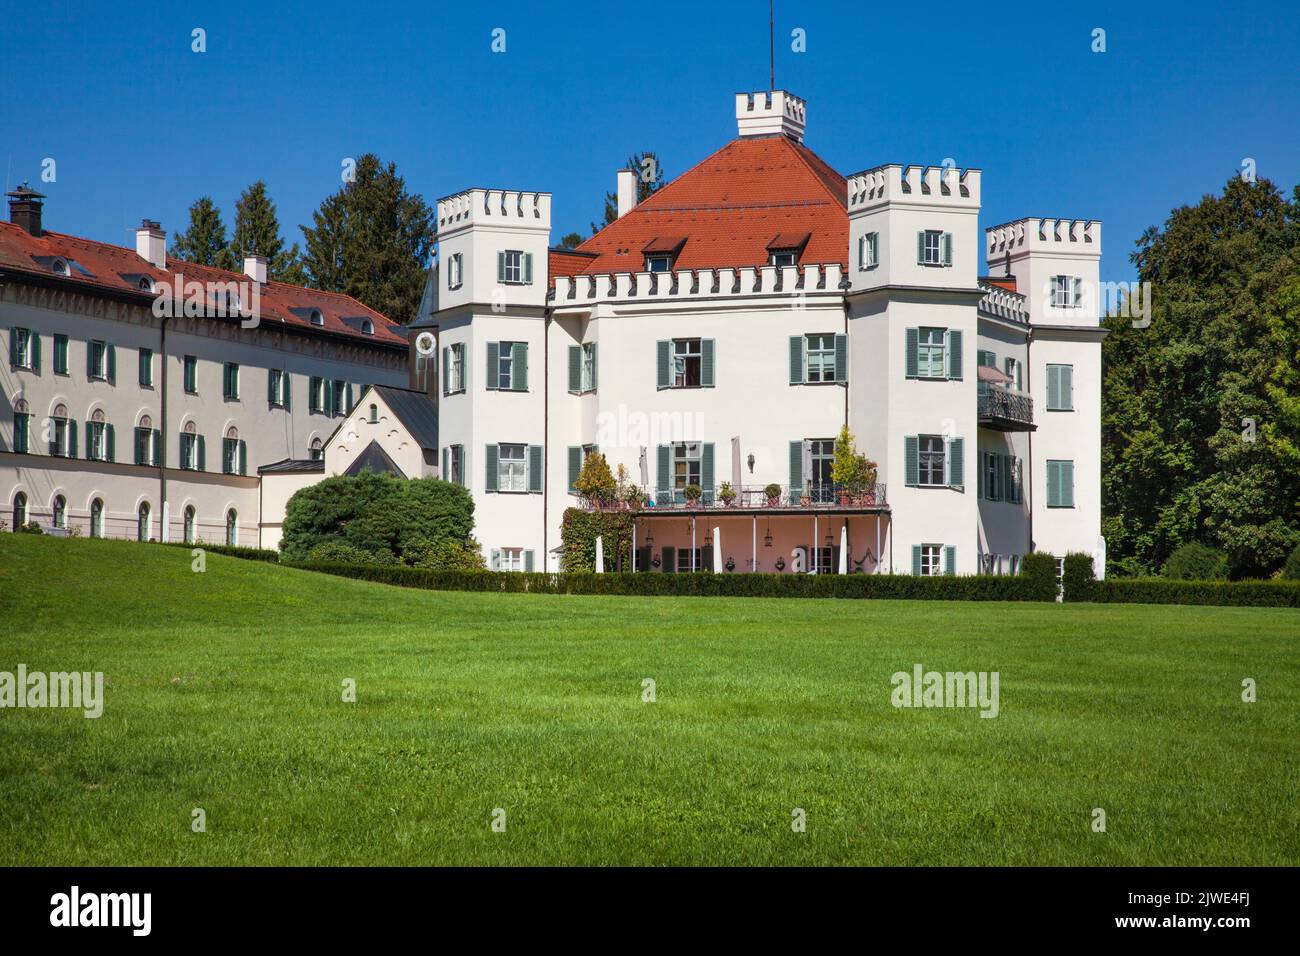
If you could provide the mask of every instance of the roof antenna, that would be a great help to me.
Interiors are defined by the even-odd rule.
[[[774,63],[774,25],[773,12],[774,0],[769,0],[769,52],[770,74],[770,90],[775,92]]]

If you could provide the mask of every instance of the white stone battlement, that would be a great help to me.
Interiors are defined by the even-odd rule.
[[[1066,251],[1101,256],[1101,221],[1047,218],[1024,218],[1018,220],[986,228],[986,248],[988,256],[1033,252],[1061,252]]]
[[[738,136],[750,136],[784,134],[801,143],[806,127],[806,101],[784,90],[739,93],[735,95]]]
[[[437,232],[444,233],[473,224],[511,225],[516,227],[529,226],[549,231],[551,224],[551,193],[500,189],[473,188],[436,201]]]
[[[960,169],[955,166],[928,166],[887,164],[847,176],[849,213],[891,201],[967,207],[979,207],[981,170],[974,168]]]
[[[551,305],[556,308],[613,301],[626,302],[759,296],[838,293],[845,273],[839,263],[779,267],[773,266],[627,273],[557,276],[550,297]]]
[[[979,304],[979,310],[1022,324],[1029,324],[1029,315],[1026,297],[991,283],[981,282],[980,288],[985,293]]]

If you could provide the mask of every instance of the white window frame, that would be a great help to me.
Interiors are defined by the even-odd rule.
[[[798,264],[798,249],[788,248],[790,249],[775,249],[770,251],[769,260],[769,264],[776,267],[794,266]]]
[[[528,477],[527,444],[498,444],[498,477],[497,492],[508,493],[528,492]],[[507,450],[511,452],[507,458]],[[514,455],[517,449],[518,456]]]
[[[1053,275],[1051,279],[1051,307],[1056,308],[1063,308],[1068,309],[1081,308],[1082,303],[1081,277],[1069,275]]]
[[[924,255],[922,264],[928,266],[943,266],[943,238],[944,234],[942,230],[928,230],[923,230],[924,237],[923,244]]]
[[[53,429],[55,452],[55,457],[70,457],[70,444],[71,426],[70,419],[66,417],[51,417],[50,421]]]
[[[671,352],[673,388],[693,388],[702,386],[703,352],[701,338],[681,338],[672,340]],[[690,360],[694,360],[697,368],[696,384],[688,384],[687,364]]]
[[[92,422],[90,424],[90,447],[87,451],[90,458],[94,460],[107,461],[107,426],[105,422]]]
[[[524,572],[524,549],[520,547],[504,547],[499,549],[498,570],[505,572]]]
[[[453,290],[461,288],[463,284],[463,255],[460,253],[454,253],[448,257],[448,289]]]
[[[12,332],[17,338],[16,354],[17,362],[16,367],[27,370],[32,370],[32,349],[31,344],[33,332],[30,328],[16,327]]]
[[[832,383],[836,381],[835,368],[835,333],[806,333],[804,337],[804,353],[805,383]]]
[[[97,381],[107,381],[107,356],[108,350],[107,343],[102,340],[91,340],[86,344],[90,351],[91,365],[90,379]]]
[[[859,271],[867,271],[879,266],[879,247],[878,232],[867,232],[859,238]]]
[[[917,440],[918,455],[917,468],[917,487],[947,487],[947,443],[942,435],[918,435]],[[933,480],[936,466],[937,461],[937,480]]]
[[[671,459],[673,488],[675,492],[683,492],[685,488],[693,484],[699,486],[704,490],[702,484],[702,442],[677,442],[672,445]]]
[[[920,327],[917,331],[917,377],[923,379],[947,379],[947,329],[939,327]]]
[[[645,259],[645,271],[652,273],[665,273],[671,271],[672,263],[672,256],[664,254],[657,254],[653,255],[647,255]]]
[[[182,433],[180,437],[179,450],[179,461],[181,470],[197,470],[197,452],[198,442],[196,433]]]
[[[594,343],[583,343],[581,347],[581,363],[580,388],[583,393],[594,391],[595,365]]]
[[[448,462],[448,469],[449,473],[445,480],[461,485],[465,484],[463,471],[464,465],[464,445],[449,445]]]
[[[456,394],[464,391],[464,343],[453,343],[448,346],[447,394]]]
[[[920,549],[920,570],[922,576],[943,576],[943,554],[944,546],[940,544],[921,544]]]
[[[506,249],[504,253],[504,282],[508,284],[524,284],[524,259],[525,253],[521,250],[514,250]]]

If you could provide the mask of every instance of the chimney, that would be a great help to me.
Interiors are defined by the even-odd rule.
[[[148,262],[154,267],[160,269],[167,269],[166,259],[165,234],[158,222],[144,219],[136,232],[136,249],[137,255]]]
[[[738,136],[768,136],[778,134],[784,135],[796,142],[802,143],[806,124],[806,101],[784,90],[748,93],[739,93],[735,95]]]
[[[622,169],[617,172],[617,214],[620,219],[637,204],[637,184],[635,171],[628,169]]]
[[[267,259],[260,255],[249,255],[244,258],[244,274],[260,285],[267,284]]]
[[[34,237],[39,238],[43,236],[42,221],[42,199],[47,198],[43,194],[31,189],[25,181],[22,186],[8,193],[10,214],[10,222],[22,228]]]

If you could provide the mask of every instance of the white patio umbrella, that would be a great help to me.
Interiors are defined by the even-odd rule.
[[[720,527],[713,527],[713,536],[714,539],[712,557],[713,561],[713,567],[712,569],[714,573],[721,573],[723,569],[721,557],[722,553],[720,537]]]
[[[602,536],[597,536],[595,544],[595,573],[604,573],[603,544]]]
[[[838,571],[839,575],[846,575],[848,572],[848,557],[847,524],[842,525],[840,540],[840,549]]]

